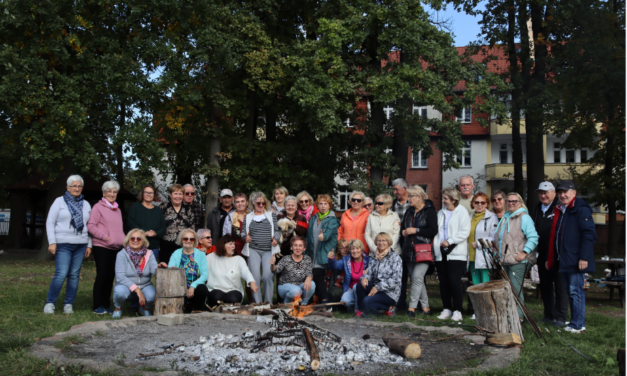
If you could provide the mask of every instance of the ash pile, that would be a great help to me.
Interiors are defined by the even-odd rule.
[[[296,371],[315,370],[326,372],[335,372],[359,370],[360,365],[369,363],[390,364],[397,366],[412,366],[402,357],[392,353],[382,341],[365,340],[356,338],[344,339],[311,323],[290,316],[279,310],[276,316],[258,316],[256,320],[273,327],[266,331],[248,331],[240,335],[226,334],[221,333],[207,337],[202,337],[188,344],[165,344],[161,346],[165,351],[159,353],[141,354],[137,357],[140,362],[152,359],[164,362],[172,368],[197,373],[279,375],[292,373]]]

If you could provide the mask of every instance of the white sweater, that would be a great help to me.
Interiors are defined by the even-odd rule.
[[[87,200],[83,200],[83,217],[84,227],[81,234],[77,234],[76,231],[70,224],[72,217],[67,204],[62,196],[56,199],[50,208],[46,222],[46,230],[49,244],[87,244],[87,247],[92,247],[92,239],[88,231],[87,224],[89,220],[91,212],[91,207]]]
[[[365,231],[365,239],[370,250],[376,250],[377,248],[374,240],[379,233],[384,232],[391,236],[393,243],[391,248],[397,253],[400,254],[401,250],[399,242],[400,234],[400,219],[397,213],[390,210],[387,211],[386,215],[382,217],[376,210],[371,213],[368,219]]]
[[[207,255],[208,277],[206,284],[208,290],[218,289],[226,293],[236,290],[240,292],[243,296],[244,292],[241,280],[243,278],[248,286],[254,281],[254,277],[248,268],[245,260],[241,256],[225,257],[216,256],[215,252]]]
[[[449,239],[441,239],[443,232],[443,227],[445,219],[444,207],[437,213],[438,223],[438,234],[435,236],[433,245],[435,257],[435,261],[442,261],[442,255],[440,249],[440,245],[443,241],[447,240],[449,244],[457,244],[453,251],[448,255],[447,260],[468,261],[468,247],[467,240],[470,234],[471,223],[468,212],[463,206],[458,205],[453,212],[448,222],[447,235]]]

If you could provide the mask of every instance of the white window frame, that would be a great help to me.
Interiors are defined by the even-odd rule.
[[[466,145],[463,147],[461,151],[461,155],[456,156],[456,159],[459,164],[460,162],[460,168],[468,168],[472,167],[472,150],[471,152],[472,146],[472,141],[464,141]],[[470,160],[470,164],[468,165],[465,164],[465,160],[464,155],[467,150]]]
[[[461,116],[460,118],[456,118],[456,120],[458,120],[463,124],[467,124],[472,123],[472,106],[462,108]]]
[[[412,113],[415,115],[417,115],[424,119],[428,119],[428,113],[427,108],[426,106],[422,106],[416,105],[414,103]]]
[[[386,118],[386,120],[390,120],[390,119],[394,113],[395,112],[394,107],[392,103],[389,103],[383,107],[383,111],[384,111]]]
[[[422,155],[422,150],[420,150],[416,153],[412,148],[412,168],[417,169],[427,169],[428,167],[428,158],[427,158],[423,160]],[[414,165],[414,157],[416,154],[418,155],[418,159],[419,161],[418,165]],[[426,163],[423,167],[422,162]]]

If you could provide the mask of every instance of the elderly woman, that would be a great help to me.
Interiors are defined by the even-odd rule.
[[[278,229],[276,215],[270,211],[270,203],[263,192],[255,192],[250,195],[251,212],[247,214],[241,230],[241,237],[246,243],[242,251],[242,255],[248,257],[247,262],[258,286],[263,282],[263,301],[262,294],[259,290],[252,295],[256,303],[267,302],[273,303],[274,281],[274,276],[270,267],[270,260],[274,254],[281,252],[278,244],[280,237],[280,233]],[[263,267],[263,275],[259,272]]]
[[[307,234],[307,249],[306,254],[311,257],[313,264],[313,278],[316,288],[316,295],[323,305],[328,302],[328,291],[325,278],[327,273],[327,269],[328,260],[327,255],[336,248],[338,237],[338,231],[339,223],[332,208],[333,201],[329,194],[321,194],[317,196],[316,206],[319,211],[311,218]]]
[[[187,291],[184,300],[184,312],[207,310],[206,303],[207,297],[209,292],[205,284],[208,277],[208,270],[207,261],[205,253],[195,248],[198,244],[198,238],[196,233],[192,227],[181,231],[176,242],[183,247],[174,252],[169,259],[169,264],[159,263],[159,267],[180,268],[185,271]]]
[[[50,208],[46,223],[46,228],[49,245],[48,250],[55,258],[55,272],[50,285],[43,313],[53,314],[55,310],[55,304],[64,282],[67,277],[66,291],[63,310],[67,314],[73,314],[73,305],[78,289],[79,277],[83,259],[89,257],[91,253],[92,240],[86,228],[91,214],[91,207],[88,202],[84,200],[82,193],[84,183],[82,178],[78,175],[72,175],[67,180],[66,192],[55,200]]]
[[[478,239],[482,239],[489,244],[493,241],[496,230],[499,220],[496,214],[489,211],[490,205],[489,197],[484,192],[478,192],[471,200],[471,208],[475,212],[470,214],[471,226],[471,231],[468,239],[469,249],[469,270],[473,284],[479,284],[489,281],[489,269],[491,266],[487,263],[485,252],[489,251],[482,247]]]
[[[359,283],[367,270],[370,259],[365,253],[363,243],[359,240],[355,239],[348,243],[348,247],[350,250],[350,254],[346,255],[341,258],[337,258],[337,255],[333,252],[329,252],[328,257],[328,262],[331,269],[344,272],[343,286],[343,294],[340,301],[345,303],[346,309],[358,311],[358,307],[355,306],[356,298],[355,292],[356,290],[355,286]]]
[[[496,230],[497,243],[504,268],[515,290],[514,293],[518,295],[523,303],[525,295],[521,293],[526,272],[527,263],[526,259],[527,255],[535,249],[538,243],[539,237],[536,231],[534,223],[530,216],[522,198],[517,192],[512,192],[507,195],[506,203],[508,210],[499,223]],[[520,307],[518,313],[521,320],[523,316]]]
[[[115,310],[111,318],[120,318],[122,314],[122,306],[127,300],[138,304],[140,313],[145,316],[152,316],[148,309],[154,304],[156,293],[155,289],[152,284],[151,279],[158,267],[154,253],[149,248],[149,243],[143,229],[133,228],[126,236],[123,242],[123,249],[117,253],[115,267],[116,283],[113,294],[113,299]]]
[[[297,214],[305,217],[307,222],[309,222],[313,216],[318,212],[318,208],[314,205],[314,201],[311,195],[306,191],[301,191],[296,197],[297,202],[299,207]]]
[[[459,191],[454,188],[448,188],[442,191],[442,208],[438,213],[438,232],[434,240],[434,258],[440,284],[440,292],[443,303],[443,310],[438,319],[450,319],[457,321],[462,321],[462,312],[463,293],[461,281],[468,259],[468,247],[467,240],[470,233],[470,221],[468,212],[463,206],[459,205],[461,197]]]
[[[365,251],[368,255],[370,251],[365,237],[366,227],[370,213],[364,207],[366,196],[361,192],[355,191],[349,196],[351,209],[344,212],[340,221],[340,227],[338,231],[339,239],[348,239],[346,240],[359,239],[365,246]]]
[[[210,229],[201,229],[197,231],[197,235],[199,240],[199,242],[196,248],[208,255],[216,251],[216,247],[212,243],[212,238]]]
[[[243,300],[243,290],[241,279],[245,280],[247,287],[250,287],[255,294],[258,290],[258,287],[251,272],[248,268],[244,259],[240,256],[235,255],[236,243],[237,236],[233,235],[226,235],[218,240],[216,247],[216,251],[207,255],[207,261],[209,276],[207,280],[207,288],[209,292],[207,304],[212,307],[218,305],[218,301],[226,303],[241,303]]]
[[[388,233],[393,240],[392,250],[400,254],[401,250],[399,242],[400,234],[400,219],[397,213],[391,210],[393,200],[391,196],[387,194],[381,194],[375,197],[375,209],[368,218],[365,233],[365,238],[369,249],[376,249],[376,246],[374,242],[376,235],[382,232]]]
[[[366,210],[368,210],[369,213],[373,213],[374,208],[375,210],[373,199],[370,197],[366,197],[365,205],[364,206]]]
[[[313,264],[311,258],[304,254],[306,241],[303,237],[296,235],[291,240],[292,252],[290,256],[282,257],[277,266],[276,255],[272,256],[270,262],[272,273],[280,274],[279,279],[278,293],[285,303],[291,303],[301,297],[301,305],[307,305],[314,292],[316,285],[312,280],[312,268]]]
[[[437,213],[433,203],[421,187],[415,184],[407,189],[410,206],[405,212],[401,227],[404,240],[402,254],[403,262],[407,265],[409,274],[412,282],[410,297],[410,301],[407,313],[408,317],[415,317],[415,312],[420,301],[422,315],[431,315],[425,282],[425,276],[431,263],[427,262],[416,262],[415,251],[414,245],[421,244],[431,244],[438,231]],[[400,286],[402,289],[407,287]]]
[[[276,216],[278,221],[285,218],[289,219],[294,226],[294,231],[293,235],[298,235],[304,237],[306,237],[309,226],[309,222],[304,216],[297,213],[298,206],[296,197],[292,196],[289,196],[284,200],[285,210]],[[290,241],[291,237],[287,239],[283,239],[283,242],[280,246],[282,255],[289,255],[291,251]]]
[[[158,257],[161,239],[165,235],[166,229],[165,219],[163,212],[160,208],[153,205],[157,193],[153,186],[149,185],[145,185],[141,190],[137,197],[138,201],[131,206],[127,219],[127,228],[138,228],[144,231],[149,243],[148,247],[152,252],[155,258]]]
[[[230,212],[225,219],[223,229],[223,235],[235,235],[238,239],[236,242],[236,255],[240,255],[240,257],[245,244],[241,237],[241,232],[246,216],[249,212],[248,207],[249,204],[247,195],[243,193],[237,193],[234,197],[235,209]]]
[[[289,193],[287,189],[283,186],[275,188],[273,193],[271,209],[274,214],[278,215],[284,211],[285,207],[285,200]]]
[[[491,198],[492,205],[493,207],[492,212],[498,216],[496,217],[500,220],[504,216],[506,209],[505,203],[506,199],[506,195],[502,190],[498,190],[493,192]]]
[[[329,263],[329,270],[327,274],[327,278],[328,301],[332,303],[340,302],[343,294],[344,276],[345,278],[344,270],[336,270],[331,268]],[[350,251],[349,242],[344,239],[338,239],[336,246],[335,255],[334,259],[339,260],[343,259],[343,257],[350,256]]]
[[[364,317],[368,312],[378,310],[384,310],[386,316],[395,317],[395,307],[400,296],[402,267],[402,261],[400,256],[395,252],[391,251],[392,241],[391,237],[386,233],[380,233],[375,238],[376,250],[371,257],[369,265],[356,288],[356,312],[355,317]]]
[[[160,207],[163,212],[166,226],[166,231],[161,242],[161,248],[159,257],[160,261],[168,264],[171,256],[175,250],[179,249],[180,245],[176,243],[182,231],[189,228],[194,228],[195,220],[191,205],[183,205],[184,189],[180,184],[175,184],[169,187],[169,202],[163,202]]]
[[[92,237],[93,247],[93,253],[96,265],[96,276],[93,288],[93,309],[95,314],[113,313],[110,309],[110,301],[115,275],[115,266],[117,254],[122,247],[125,236],[123,228],[122,214],[116,201],[120,185],[114,181],[108,181],[102,185],[103,198],[94,205],[87,226],[89,233]]]

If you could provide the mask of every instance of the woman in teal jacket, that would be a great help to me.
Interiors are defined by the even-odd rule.
[[[193,229],[185,229],[179,235],[176,243],[183,246],[173,253],[167,265],[163,262],[158,266],[173,268],[180,268],[184,269],[186,278],[187,290],[184,302],[184,312],[198,311],[207,310],[206,301],[209,292],[205,284],[208,277],[208,268],[205,253],[197,249],[198,241],[198,237],[196,233]]]
[[[325,278],[328,267],[328,253],[336,248],[338,235],[339,221],[332,210],[333,201],[330,195],[322,194],[317,196],[316,206],[320,211],[311,217],[307,234],[307,241],[306,254],[313,260],[313,280],[315,284],[315,292],[322,304],[328,302],[328,290]]]
[[[499,251],[503,266],[513,286],[521,301],[524,302],[524,294],[521,292],[527,268],[527,255],[534,251],[538,243],[539,237],[536,231],[534,223],[521,197],[518,193],[513,192],[508,194],[506,202],[506,206],[508,210],[500,221],[496,231],[498,242]],[[521,309],[518,308],[519,319],[523,317]]]

